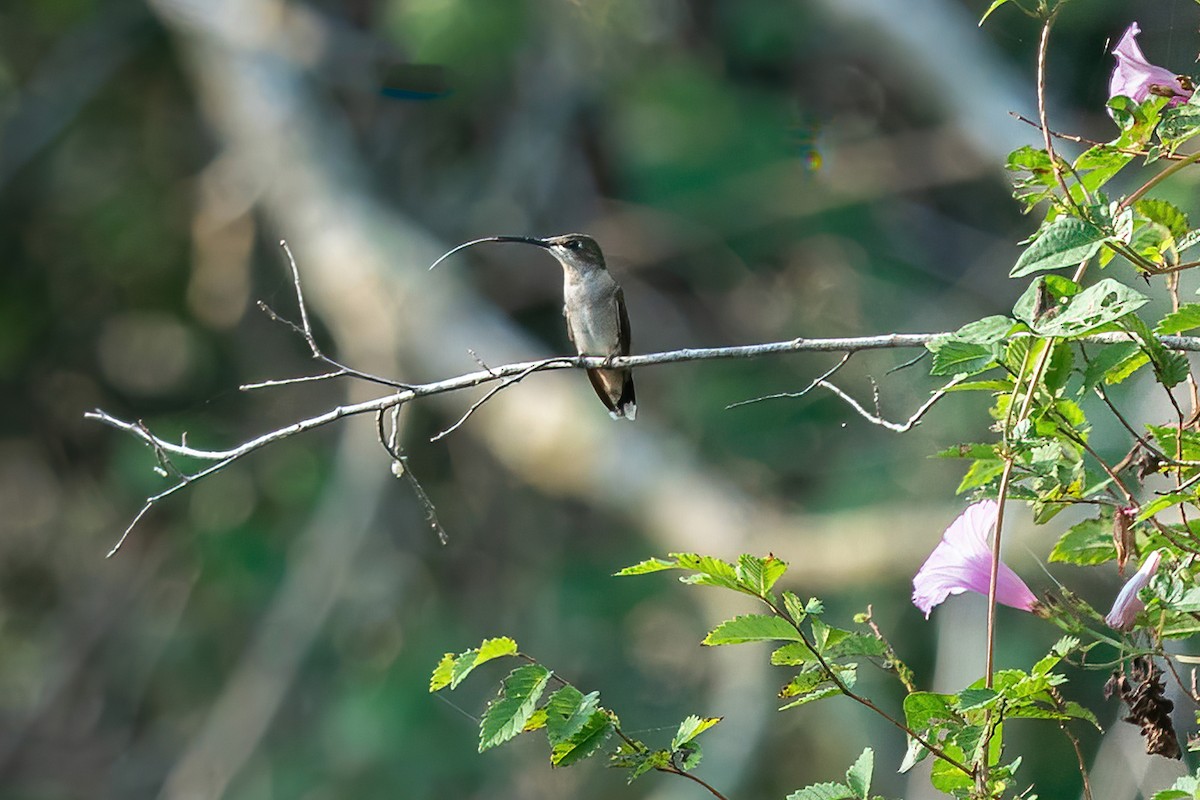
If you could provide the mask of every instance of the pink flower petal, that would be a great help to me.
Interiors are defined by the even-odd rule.
[[[1110,81],[1109,97],[1126,96],[1139,103],[1145,101],[1152,93],[1173,96],[1170,104],[1175,105],[1185,102],[1193,94],[1171,70],[1148,63],[1135,39],[1141,30],[1135,21],[1130,25],[1113,50],[1116,62]]]
[[[1124,585],[1118,594],[1111,610],[1105,618],[1106,623],[1115,630],[1126,631],[1132,628],[1137,615],[1144,609],[1144,604],[1138,596],[1141,589],[1146,586],[1159,567],[1163,551],[1159,549],[1150,554],[1139,570]]]
[[[990,537],[995,526],[999,508],[997,502],[989,499],[972,504],[947,528],[941,540],[914,577],[912,601],[928,618],[933,608],[951,595],[973,591],[987,596],[990,581],[991,559]],[[998,569],[996,598],[999,603],[1028,611],[1032,610],[1038,600],[1012,569],[1001,561]]]

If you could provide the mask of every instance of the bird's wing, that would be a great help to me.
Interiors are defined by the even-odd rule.
[[[630,354],[631,348],[631,329],[625,301],[622,289],[618,286],[614,294],[619,322],[619,332],[618,355],[626,355]]]

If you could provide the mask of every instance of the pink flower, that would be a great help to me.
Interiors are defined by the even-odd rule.
[[[1171,98],[1170,105],[1179,105],[1191,98],[1194,88],[1189,79],[1182,79],[1168,69],[1149,64],[1135,40],[1141,30],[1135,21],[1129,27],[1113,50],[1117,62],[1110,80],[1110,97],[1126,96],[1139,103],[1143,102],[1152,94]]]
[[[1108,625],[1115,630],[1126,631],[1132,628],[1137,614],[1144,610],[1144,604],[1139,597],[1140,590],[1146,587],[1158,568],[1162,557],[1162,550],[1158,549],[1151,553],[1136,574],[1131,577],[1123,586],[1105,620]]]
[[[913,603],[929,617],[932,608],[942,602],[950,595],[971,591],[988,595],[992,555],[989,539],[996,523],[999,508],[996,501],[988,499],[971,505],[946,529],[940,542],[913,578]],[[1010,567],[1001,562],[998,571],[996,599],[999,603],[1032,612],[1039,601]]]

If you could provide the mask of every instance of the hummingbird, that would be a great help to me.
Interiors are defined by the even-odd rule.
[[[564,275],[564,314],[568,336],[579,355],[609,357],[630,355],[631,342],[630,325],[622,289],[607,269],[601,248],[592,237],[577,232],[545,238],[514,236],[497,236],[481,238],[458,245],[435,261],[430,270],[453,254],[467,247],[484,242],[515,242],[533,245],[545,249],[559,261]],[[636,416],[635,392],[631,368],[601,368],[586,369],[593,388],[613,418],[634,420]]]

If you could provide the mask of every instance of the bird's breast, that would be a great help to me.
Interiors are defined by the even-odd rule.
[[[564,283],[564,300],[567,323],[577,350],[582,354],[605,356],[618,354],[620,334],[616,300],[617,284],[606,272],[597,272],[586,275],[574,277],[568,274]]]

